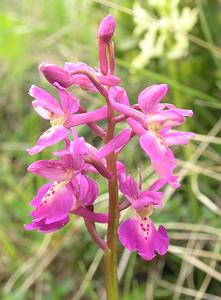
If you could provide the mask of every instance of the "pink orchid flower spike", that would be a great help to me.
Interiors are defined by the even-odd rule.
[[[150,260],[154,258],[157,252],[160,255],[165,255],[168,249],[169,243],[169,238],[166,229],[160,224],[158,231],[149,217],[155,208],[160,208],[162,204],[162,200],[163,194],[157,190],[167,183],[166,180],[161,179],[156,181],[149,190],[141,191],[140,189],[141,183],[138,185],[131,176],[127,176],[122,174],[119,181],[120,185],[120,190],[128,200],[135,214],[134,216],[121,223],[118,231],[120,240],[124,247],[132,252],[137,250],[139,255],[145,259]]]
[[[151,86],[143,90],[138,97],[138,103],[141,111],[135,109],[125,104],[117,102],[118,95],[116,87],[112,87],[109,92],[109,98],[112,106],[117,111],[128,117],[127,122],[136,134],[140,136],[140,144],[142,148],[150,158],[154,168],[161,178],[168,178],[173,177],[173,171],[176,166],[174,155],[169,146],[174,145],[183,145],[188,143],[190,139],[194,137],[193,132],[187,132],[171,131],[172,127],[181,125],[185,120],[186,116],[192,117],[192,110],[178,109],[172,105],[165,103],[160,105],[160,101],[163,99],[167,92],[168,88],[166,84],[160,84]]]

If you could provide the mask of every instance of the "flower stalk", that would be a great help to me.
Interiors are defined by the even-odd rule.
[[[107,295],[107,300],[118,300],[118,290],[117,267],[117,233],[119,220],[118,201],[118,180],[117,175],[116,156],[114,152],[113,152],[107,156],[107,167],[109,171],[113,174],[112,178],[108,180],[109,207],[109,220],[107,232],[107,243],[109,250],[104,253],[105,274],[105,278]],[[114,112],[111,106],[108,104],[108,125],[107,134],[105,139],[105,143],[106,143],[113,139],[114,135],[115,122],[114,121]]]

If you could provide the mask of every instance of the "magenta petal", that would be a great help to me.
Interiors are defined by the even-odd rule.
[[[164,138],[167,145],[171,146],[172,145],[184,145],[188,143],[190,139],[191,139],[195,137],[195,134],[191,132],[170,132],[165,134],[164,133]]]
[[[162,103],[157,106],[157,111],[159,111],[165,108],[167,108],[172,111],[174,111],[180,114],[185,117],[191,117],[193,116],[193,112],[192,110],[184,109],[176,108],[173,104],[169,103]]]
[[[41,151],[47,147],[53,145],[62,140],[68,137],[69,133],[69,130],[65,128],[65,127],[61,125],[62,126],[53,126],[41,135],[36,144],[36,145],[28,149],[27,150],[30,155],[33,155]]]
[[[94,222],[103,223],[108,223],[109,221],[109,217],[107,213],[96,213],[89,210],[88,209],[81,206],[80,207],[72,211],[70,211],[74,214],[81,216]]]
[[[132,118],[128,118],[127,121],[128,125],[132,128],[136,135],[137,134],[139,136],[140,136],[146,133],[146,129],[142,126],[140,122],[138,122]]]
[[[121,132],[106,144],[98,150],[95,153],[96,157],[100,159],[104,158],[111,153],[126,145],[130,139],[131,134],[131,130],[129,129],[123,129]]]
[[[72,181],[72,186],[76,196],[82,205],[91,205],[95,201],[98,196],[98,186],[96,182],[85,175],[79,174],[79,175],[75,177]]]
[[[84,187],[83,183],[80,187],[80,199],[82,203],[82,204],[87,205],[92,205],[97,198],[98,196],[98,187],[97,183],[93,180],[86,176],[83,177],[87,180],[88,187],[87,192],[86,194],[84,191]]]
[[[132,252],[137,250],[139,255],[143,257],[146,260],[150,260],[154,258],[156,252],[161,255],[166,254],[169,244],[169,239],[166,232],[165,228],[162,226],[160,226],[158,232],[155,228],[154,224],[150,219],[146,218],[146,220],[142,219],[139,217],[132,217],[122,223],[119,227],[119,238],[124,247]]]
[[[39,232],[48,233],[55,231],[62,228],[65,225],[69,222],[69,217],[67,217],[62,220],[49,224],[45,224],[45,221],[43,220],[37,221],[33,220],[30,224],[26,225],[24,225],[25,230],[31,231],[29,230],[34,230],[38,229]]]
[[[54,85],[57,89],[58,94],[61,100],[62,106],[63,111],[67,114],[69,114],[77,112],[79,108],[79,100],[64,88],[57,83],[54,83]]]
[[[68,127],[72,127],[76,126],[93,122],[96,122],[105,119],[107,116],[107,107],[105,106],[103,107],[101,107],[101,108],[91,112],[79,114],[71,115],[65,123],[65,126]]]
[[[37,100],[32,102],[33,107],[38,114],[42,117],[46,119],[50,119],[51,115],[50,112],[54,113],[58,115],[63,115],[63,112],[58,103],[56,99],[53,97],[47,92],[40,88],[36,86],[32,85],[29,91],[29,95],[30,95]]]
[[[153,115],[149,116],[147,119],[148,124],[154,123],[158,123],[163,125],[165,127],[169,127],[178,126],[182,124],[185,120],[185,118],[180,114],[175,111],[169,110],[165,110],[158,112]]]
[[[100,84],[110,86],[115,86],[119,84],[120,82],[120,78],[116,76],[109,74],[108,74],[105,76],[101,75],[97,75],[98,81],[99,79]]]
[[[49,180],[54,181],[64,181],[67,179],[68,173],[66,169],[64,169],[60,161],[54,160],[40,160],[33,163],[28,167],[28,171],[37,175],[42,176]]]
[[[166,144],[162,143],[161,139],[158,138],[153,132],[149,131],[147,133],[141,136],[140,140],[140,144],[142,148],[150,158],[153,166],[156,171],[161,178],[169,178],[173,176],[173,171],[176,166],[176,164],[174,156],[172,152]]]
[[[44,184],[38,191],[36,197],[34,197],[30,203],[30,206],[35,206],[39,205],[40,202],[43,197],[51,186],[53,184],[51,183],[46,183],[48,184]]]
[[[134,209],[138,209],[145,208],[150,205],[155,206],[153,207],[158,208],[162,207],[162,202],[163,194],[160,192],[151,191],[147,190],[148,191],[141,192],[139,196],[139,198],[134,201],[133,202],[132,206]]]
[[[141,92],[138,97],[138,102],[140,107],[144,113],[151,113],[155,112],[160,101],[163,99],[166,94],[168,90],[168,86],[165,84],[161,84],[159,85],[155,85],[148,87]]]
[[[126,168],[125,164],[121,163],[123,162],[117,161],[117,174],[119,177],[122,173],[126,173]]]
[[[126,93],[125,89],[124,89],[121,87],[113,87],[111,90],[110,94],[111,98],[112,99],[116,102],[126,105],[130,105],[130,104],[127,93]]]
[[[163,143],[162,142],[160,138],[158,138],[156,134],[149,130],[149,131],[140,137],[140,144],[142,148],[151,159],[155,160],[159,160],[164,158],[166,151],[166,145]]]
[[[115,87],[111,87],[109,91],[108,96],[111,104],[114,109],[115,110],[127,116],[135,119],[136,120],[140,122],[143,122],[145,116],[144,115],[144,114],[138,111],[127,105],[116,102],[118,101],[118,93],[116,93],[116,89]]]
[[[135,180],[133,180],[132,176],[125,176],[123,173],[119,178],[119,186],[120,190],[128,199],[132,204],[139,196],[140,192],[140,191],[138,186]]]
[[[70,87],[73,83],[73,80],[70,74],[64,69],[54,64],[42,63],[39,68],[40,70],[44,75],[47,80],[52,84],[56,83],[55,82],[59,83],[62,87],[66,88]]]
[[[149,190],[152,191],[157,191],[164,187],[166,184],[170,184],[173,188],[178,188],[180,186],[178,182],[177,183],[178,176],[171,176],[173,177],[163,178],[157,179],[151,186]]]
[[[50,224],[61,220],[67,217],[75,199],[71,188],[68,183],[67,185],[62,182],[61,183],[57,182],[55,182],[50,188],[44,196],[41,201],[40,205],[32,212],[32,216],[36,219],[43,218],[45,219],[45,224]]]
[[[176,161],[172,151],[168,148],[167,147],[164,157],[161,158],[157,160],[151,160],[153,166],[156,171],[160,177],[160,178],[164,178],[168,180],[169,180],[174,177],[173,172],[176,166]],[[179,187],[179,184],[175,182],[171,181],[173,182],[168,182],[175,188]]]

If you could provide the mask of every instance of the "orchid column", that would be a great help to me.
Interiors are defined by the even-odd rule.
[[[171,130],[184,122],[186,117],[192,117],[192,111],[184,109],[178,109],[170,103],[160,103],[166,94],[168,89],[166,84],[153,85],[144,89],[138,96],[138,103],[131,106],[126,91],[118,85],[121,80],[115,75],[114,46],[112,40],[116,24],[113,16],[109,15],[102,20],[98,30],[98,44],[100,65],[100,69],[95,69],[82,62],[73,63],[67,61],[64,68],[48,63],[40,64],[40,70],[57,93],[59,101],[42,89],[33,85],[28,93],[35,99],[32,103],[34,109],[42,118],[50,121],[51,127],[42,134],[34,146],[27,150],[30,155],[37,154],[47,148],[64,140],[66,148],[53,152],[57,159],[35,161],[27,170],[50,181],[40,188],[36,196],[29,204],[35,208],[30,214],[33,218],[32,222],[25,226],[25,230],[37,230],[44,233],[49,233],[60,229],[70,221],[70,215],[83,218],[87,229],[93,240],[104,252],[104,264],[107,300],[119,300],[117,273],[117,235],[124,247],[131,251],[136,251],[144,260],[152,260],[157,254],[165,256],[169,245],[169,238],[166,230],[161,224],[157,230],[150,218],[155,209],[161,208],[163,199],[163,187],[169,183],[174,189],[179,187],[178,177],[174,175],[176,161],[170,146],[180,144],[185,145],[195,134],[188,132],[182,132]],[[118,160],[118,155],[136,134],[140,139],[140,145],[150,159],[151,164],[158,178],[148,187],[143,188],[142,177],[141,173],[139,184],[129,175],[126,166]],[[81,105],[81,101],[67,89],[72,86],[77,86],[86,91],[99,94],[104,98],[103,106],[91,112]],[[108,193],[108,212],[104,213],[96,212],[94,205],[99,194],[99,175],[107,179]],[[98,149],[88,143],[85,138],[78,136],[76,128],[80,125],[88,126],[103,142],[103,146]],[[101,237],[96,230],[96,223],[102,223],[107,224],[107,232],[105,237]],[[130,208],[133,215],[119,224],[120,212]],[[116,132],[115,125],[121,121],[125,128],[121,132]],[[102,120],[106,120],[106,130],[96,123]],[[118,197],[119,189],[122,196],[122,202]]]

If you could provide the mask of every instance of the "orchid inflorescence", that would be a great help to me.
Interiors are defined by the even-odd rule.
[[[99,69],[92,68],[81,62],[73,63],[69,62],[62,68],[56,65],[46,63],[40,64],[40,70],[51,85],[55,88],[60,102],[44,90],[36,86],[31,87],[29,94],[35,99],[32,103],[34,109],[42,118],[50,121],[51,127],[41,135],[35,146],[28,149],[29,154],[33,155],[61,141],[65,141],[65,149],[54,152],[58,159],[36,161],[28,167],[28,171],[43,177],[50,181],[40,188],[36,196],[30,203],[35,209],[30,213],[34,221],[24,226],[26,230],[37,230],[44,233],[56,231],[69,222],[71,213],[84,218],[87,229],[98,245],[105,251],[109,249],[109,243],[99,236],[96,230],[95,223],[118,223],[112,218],[118,219],[121,212],[130,207],[134,215],[120,224],[118,230],[119,238],[124,247],[132,251],[137,250],[139,255],[150,261],[156,254],[163,255],[167,252],[169,244],[169,238],[166,230],[161,224],[157,230],[150,217],[154,210],[162,207],[163,194],[160,190],[169,183],[174,189],[179,188],[178,177],[173,174],[176,164],[175,158],[170,146],[187,144],[194,134],[190,132],[179,132],[171,129],[184,123],[186,117],[192,117],[192,110],[178,109],[174,105],[160,102],[166,94],[168,89],[166,84],[153,85],[144,89],[138,96],[138,104],[131,105],[125,89],[119,86],[120,79],[114,75],[115,65],[114,45],[112,39],[116,24],[112,15],[108,15],[102,21],[98,30],[98,44],[100,65]],[[139,138],[141,147],[149,158],[152,166],[159,178],[146,189],[142,189],[142,175],[138,184],[127,172],[126,165],[117,160],[117,156],[136,134]],[[79,100],[67,89],[73,85],[89,92],[99,93],[105,99],[105,105],[94,111],[89,112],[81,105]],[[107,179],[109,192],[109,211],[105,213],[94,212],[94,204],[99,195],[98,183],[92,178],[94,173]],[[103,146],[97,149],[79,136],[75,128],[83,124],[87,125],[103,142]],[[115,131],[117,123],[121,123],[126,127],[115,135]],[[97,122],[107,120],[107,129],[103,129]],[[118,186],[124,200],[118,202]]]

